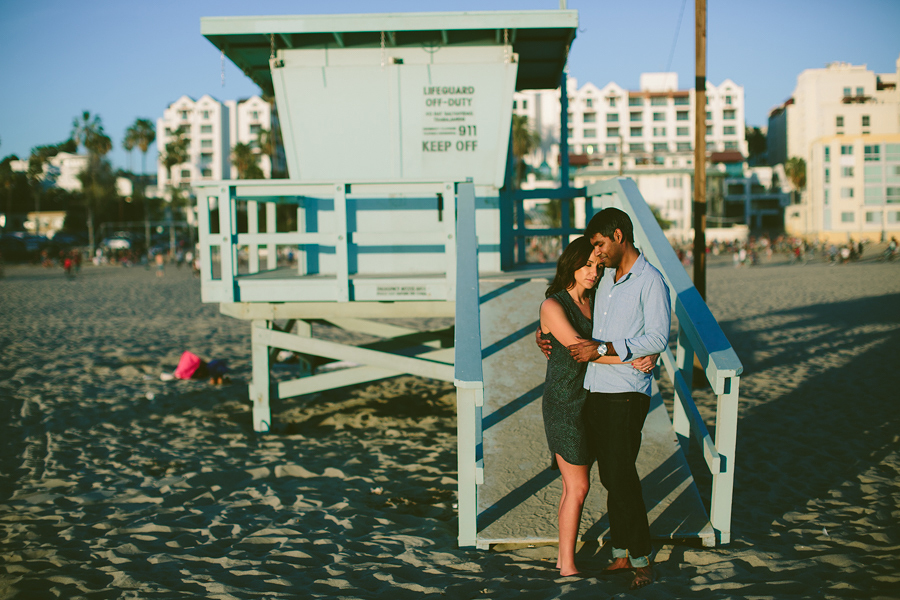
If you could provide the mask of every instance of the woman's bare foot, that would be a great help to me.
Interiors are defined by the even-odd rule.
[[[565,577],[572,577],[580,575],[580,571],[573,567],[574,568],[560,569],[560,576]]]

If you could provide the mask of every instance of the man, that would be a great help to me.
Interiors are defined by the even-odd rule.
[[[630,589],[642,588],[654,580],[649,560],[651,546],[648,521],[636,464],[641,442],[641,430],[649,409],[652,375],[632,368],[630,364],[600,364],[592,362],[603,356],[617,356],[625,363],[640,357],[662,353],[667,346],[671,322],[671,310],[669,290],[662,276],[634,246],[632,223],[627,214],[615,208],[608,208],[593,216],[584,233],[594,246],[594,254],[606,270],[596,291],[592,335],[593,339],[568,347],[573,357],[580,362],[589,362],[584,385],[588,392],[584,413],[588,441],[597,459],[601,482],[608,491],[608,513],[614,561],[603,571],[607,573],[629,570],[636,572]]]

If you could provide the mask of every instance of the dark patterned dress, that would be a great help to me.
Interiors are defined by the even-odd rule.
[[[587,363],[579,363],[574,360],[565,346],[552,335],[542,333],[542,338],[551,341],[552,347],[547,366],[542,409],[546,435],[551,455],[551,469],[558,469],[556,453],[567,462],[576,465],[589,465],[591,460],[586,441],[582,411],[586,397],[584,382]],[[562,290],[552,296],[561,304],[569,321],[579,336],[585,339],[591,339],[592,331],[592,321],[585,317],[566,290]]]

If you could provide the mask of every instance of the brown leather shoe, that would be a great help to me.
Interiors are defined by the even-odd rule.
[[[613,573],[621,571],[627,571],[634,570],[634,567],[632,567],[630,561],[626,556],[622,558],[616,558],[611,564],[604,568],[602,572],[605,574]]]
[[[635,569],[635,576],[629,587],[630,590],[634,590],[642,588],[648,585],[654,581],[654,575],[651,566],[639,567]]]

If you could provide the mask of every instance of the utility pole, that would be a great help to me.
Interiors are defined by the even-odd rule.
[[[706,242],[705,238],[706,218],[706,111],[706,46],[707,36],[706,27],[707,21],[706,0],[695,0],[695,57],[696,69],[695,92],[695,131],[693,225],[694,231],[693,251],[694,259],[694,285],[704,300],[706,299]]]

